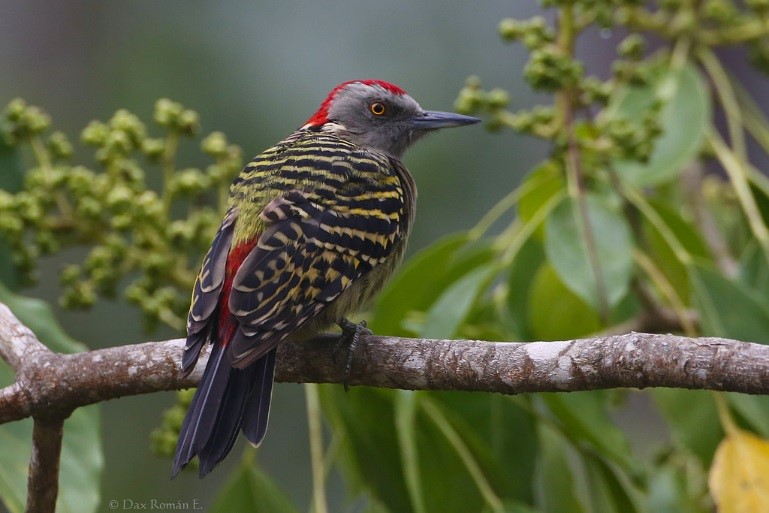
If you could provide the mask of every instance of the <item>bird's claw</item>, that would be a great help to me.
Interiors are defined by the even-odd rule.
[[[355,323],[343,317],[338,324],[343,331],[338,337],[333,354],[333,360],[336,364],[338,354],[343,345],[347,345],[347,355],[343,375],[343,384],[345,391],[349,391],[349,377],[351,373],[354,353],[361,335],[373,335],[372,331],[367,328],[365,320],[359,323]]]

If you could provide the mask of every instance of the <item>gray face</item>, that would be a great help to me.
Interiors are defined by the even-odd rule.
[[[425,112],[413,98],[404,94],[396,94],[378,85],[368,85],[360,83],[352,83],[336,94],[328,112],[328,118],[331,123],[328,129],[339,133],[356,144],[400,158],[406,148],[427,131],[414,128],[413,119],[424,116]]]

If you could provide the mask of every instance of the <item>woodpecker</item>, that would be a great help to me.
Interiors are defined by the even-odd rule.
[[[438,129],[478,123],[480,119],[448,112],[426,111],[400,87],[381,80],[354,80],[337,85],[302,127],[249,162],[231,185],[229,207],[202,265],[193,290],[187,325],[188,335],[182,361],[182,372],[186,375],[193,371],[205,342],[213,345],[201,380],[182,425],[173,464],[173,478],[197,455],[201,479],[229,453],[240,430],[254,447],[263,440],[267,427],[277,346],[289,337],[293,340],[308,339],[334,323],[342,327],[341,339],[352,345],[366,328],[345,318],[379,291],[402,257],[415,212],[416,189],[412,177],[400,160],[405,150],[420,137]]]

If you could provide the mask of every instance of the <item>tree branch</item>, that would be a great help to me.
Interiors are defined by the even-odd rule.
[[[6,305],[0,303],[0,357],[14,369],[18,371],[25,363],[34,359],[39,356],[50,352],[47,347],[40,342],[31,330],[19,322]]]
[[[483,391],[510,394],[551,391],[575,391],[614,388],[670,387],[769,394],[769,346],[718,338],[691,338],[669,335],[631,333],[623,335],[557,342],[510,343],[460,340],[439,340],[373,336],[362,337],[355,353],[349,384],[402,389]],[[0,424],[30,416],[66,417],[74,408],[118,397],[195,386],[206,362],[203,356],[192,376],[181,378],[179,368],[184,341],[180,339],[111,348],[69,355],[48,353],[19,363],[16,383],[0,391]],[[334,343],[326,338],[305,342],[284,342],[279,349],[276,380],[284,382],[342,383],[344,379],[343,365],[333,362]],[[0,354],[14,353],[17,348],[26,346],[8,338],[9,333],[21,333],[25,330],[7,308],[0,306]]]
[[[64,418],[60,417],[53,419],[35,419],[32,437],[32,451],[29,466],[26,513],[45,513],[55,511],[58,492],[58,479],[62,442]]]
[[[349,384],[405,389],[482,391],[515,394],[526,392],[576,391],[613,388],[667,387],[741,392],[752,394],[769,394],[769,346],[718,338],[691,338],[668,335],[631,333],[625,335],[600,337],[570,341],[518,343],[416,339],[371,336],[362,339],[356,352]],[[279,353],[278,381],[341,383],[341,369],[330,361],[331,345],[309,344],[285,344]]]

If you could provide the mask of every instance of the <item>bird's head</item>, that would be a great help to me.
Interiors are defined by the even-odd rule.
[[[477,118],[448,112],[426,111],[400,87],[380,80],[355,80],[342,83],[332,90],[316,112],[308,120],[302,128],[334,133],[361,146],[399,158],[412,143],[427,133],[443,128],[460,126],[480,122]]]

